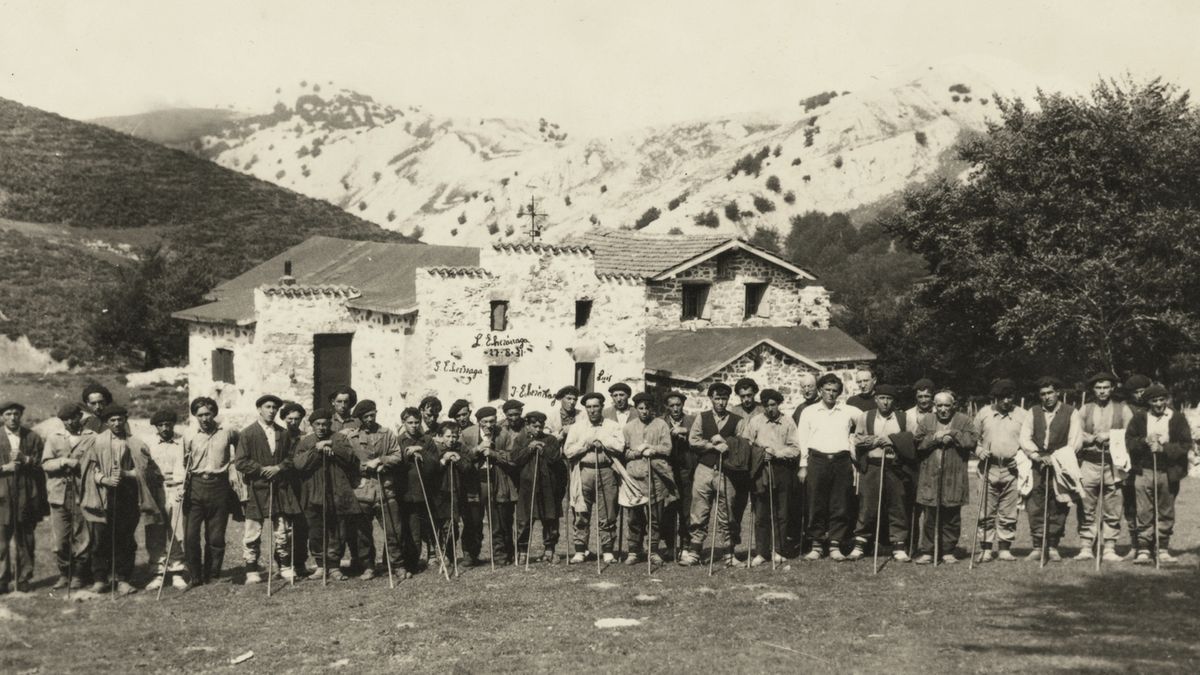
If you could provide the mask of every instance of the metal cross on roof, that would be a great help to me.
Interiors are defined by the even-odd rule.
[[[539,223],[539,219],[545,219],[547,214],[538,212],[536,199],[531,195],[529,205],[522,207],[522,212],[518,215],[522,217],[528,216],[530,220],[530,229],[529,234],[531,243],[535,243],[539,240],[542,228]]]

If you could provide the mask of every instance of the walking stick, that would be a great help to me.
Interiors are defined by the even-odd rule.
[[[110,538],[110,597],[115,601],[117,581],[116,583],[115,538],[116,512],[115,489],[110,487],[109,492],[110,509],[111,511],[109,522]]]
[[[329,476],[327,459],[327,455],[322,451],[323,488],[322,513],[322,553],[321,557],[322,569],[322,585],[327,587],[328,579],[328,539],[327,518],[328,504],[330,492]]]
[[[73,582],[73,565],[75,540],[73,526],[74,491],[73,486],[73,478],[69,472],[65,484],[64,511],[66,515],[66,524],[68,536],[68,584],[66,592],[66,598],[70,601],[71,593],[71,586]]]
[[[20,480],[19,476],[20,464],[17,462],[13,475],[13,531],[15,547],[14,556],[16,580],[16,585],[19,587],[21,583],[21,552],[23,549],[23,544],[21,536],[21,520],[19,492]],[[20,459],[20,453],[16,451],[14,459]],[[7,545],[7,541],[3,542]]]
[[[723,475],[722,471],[723,455],[719,453],[716,476],[717,480],[717,488],[713,506],[710,512],[710,517],[712,521],[711,534],[709,541],[710,549],[709,576],[713,576],[713,571],[715,556],[716,543],[717,521],[719,517],[721,498],[721,490],[723,483]]]
[[[938,466],[938,482],[935,499],[934,530],[934,554],[933,567],[939,566],[941,556],[940,547],[941,531],[940,526],[940,522],[942,502],[942,496],[944,461],[944,448],[938,447],[938,454],[939,459]]]
[[[1103,447],[1100,450],[1100,464],[1099,483],[1096,507],[1093,513],[1093,520],[1095,528],[1095,572],[1101,572],[1101,562],[1103,547],[1103,528],[1104,502],[1104,476],[1105,464]]]
[[[273,481],[268,485],[269,490],[268,503],[268,519],[270,523],[270,540],[268,554],[268,568],[267,591],[267,597],[271,597],[273,590],[273,570],[274,556],[276,541],[276,527],[274,519],[273,506],[273,500],[274,486]]]
[[[771,562],[773,571],[777,568],[776,557],[776,507],[773,488],[774,479],[773,474],[773,462],[768,458],[767,466],[769,483],[769,509],[771,544]]]
[[[179,509],[176,509],[169,520],[168,527],[168,546],[165,557],[162,563],[162,572],[158,589],[156,595],[156,601],[161,600],[163,588],[166,582],[167,571],[173,550],[174,538],[174,517],[179,515],[178,513]]]
[[[647,516],[648,520],[647,533],[647,566],[648,576],[653,576],[653,569],[652,556],[656,551],[656,540],[653,529],[653,513],[652,509],[654,492],[653,475],[653,469],[650,458],[647,458],[647,478],[648,484],[647,507]]]
[[[530,502],[529,524],[527,530],[527,540],[526,551],[525,570],[529,571],[529,563],[532,541],[532,530],[534,519],[535,505],[537,501],[537,480],[540,469],[540,447],[535,452],[534,474]]]
[[[752,558],[756,547],[757,512],[753,483],[750,487],[749,501],[752,517],[752,526],[749,531],[747,556],[746,561],[746,569],[751,569]],[[734,548],[731,541],[731,554]]]
[[[488,543],[490,564],[493,571],[495,570],[495,563],[494,561],[495,553],[493,537],[493,530],[494,524],[492,508],[492,497],[491,466],[490,461],[485,459],[485,471],[488,496],[487,502],[488,520]]]
[[[418,479],[430,524],[430,528],[434,538],[434,544],[439,554],[439,565],[447,580],[450,580],[449,570],[445,563],[443,554],[437,529],[434,525],[434,520],[429,500],[420,470],[419,458],[414,466]]]
[[[1153,493],[1154,505],[1153,512],[1154,520],[1153,524],[1154,528],[1154,541],[1155,549],[1154,556],[1155,568],[1160,570],[1159,549],[1160,545],[1159,528],[1159,497],[1158,482],[1157,453],[1152,452],[1152,468],[1154,473],[1153,482]]]
[[[879,567],[878,563],[879,555],[879,543],[881,532],[882,509],[883,495],[885,483],[884,477],[886,466],[886,449],[881,460],[880,469],[879,492],[877,499],[877,505],[873,552],[873,574],[877,574]]]
[[[450,545],[455,578],[459,577],[458,560],[458,540],[457,527],[458,519],[455,499],[456,495],[455,481],[455,477],[457,469],[457,463],[451,463],[449,479],[450,481],[450,500],[451,504],[450,533],[451,538]]]
[[[593,445],[594,465],[594,487],[593,506],[592,510],[596,528],[596,550],[597,572],[598,576],[602,572],[601,549],[601,528],[600,503],[603,496],[601,482],[599,476],[599,449]],[[603,513],[607,513],[607,503],[603,509]]]
[[[1049,495],[1050,486],[1049,481],[1050,468],[1047,464],[1042,470],[1043,480],[1044,504],[1043,503],[1042,535],[1040,547],[1040,554],[1039,569],[1044,568],[1046,563],[1046,559],[1048,554],[1048,517]]]
[[[377,469],[376,471],[377,485],[379,496],[379,502],[381,510],[381,521],[384,531],[384,544],[383,548],[387,566],[389,583],[389,589],[395,589],[393,569],[389,549],[389,538],[393,535],[389,532],[390,526],[390,513],[385,503],[383,485]],[[393,528],[390,532],[394,532]]]
[[[981,476],[980,497],[980,501],[977,513],[977,524],[972,537],[971,556],[969,561],[968,570],[973,569],[975,562],[975,557],[979,531],[983,526],[983,522],[986,517],[987,510],[986,508],[988,496],[987,491],[990,459],[989,455],[985,460]]]

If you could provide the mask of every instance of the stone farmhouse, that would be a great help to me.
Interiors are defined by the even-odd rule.
[[[462,397],[477,405],[518,397],[533,409],[549,410],[556,389],[572,382],[584,390],[605,390],[615,382],[626,382],[636,391],[681,389],[689,394],[688,409],[703,408],[703,393],[711,382],[748,376],[798,402],[797,378],[803,371],[848,371],[875,356],[840,330],[829,327],[829,293],[811,273],[767,251],[736,238],[659,235],[597,229],[566,245],[503,243],[485,249],[312,238],[212,290],[209,303],[174,313],[189,326],[189,395],[213,395],[233,418],[252,417],[254,400],[265,391],[312,406],[325,401],[334,387],[350,383],[362,398],[374,399],[389,420],[397,420],[399,410],[432,393],[446,403]]]

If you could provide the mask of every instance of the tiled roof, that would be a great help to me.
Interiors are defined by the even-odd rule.
[[[299,286],[352,286],[361,294],[347,303],[351,307],[393,313],[409,310],[416,305],[415,270],[420,267],[476,267],[479,263],[479,249],[472,248],[358,241],[315,236],[236,277],[217,286],[210,295],[215,302],[173,313],[174,317],[192,321],[250,323],[254,321],[253,289],[262,286],[277,286],[284,269],[284,261],[292,261],[292,273]]]
[[[590,248],[586,246],[574,245],[559,245],[540,243],[497,243],[493,245],[494,250],[501,251],[534,252],[538,253],[545,252],[557,254],[568,253],[584,254],[592,252]]]
[[[576,243],[589,247],[595,252],[596,274],[601,275],[629,275],[647,279],[729,242],[730,237],[649,234],[620,230],[594,230],[583,235]]]
[[[694,382],[701,381],[751,349],[765,342],[770,343],[807,360],[821,364],[837,362],[874,360],[875,354],[837,328],[817,329],[796,326],[792,327],[741,327],[688,330],[650,331],[646,338],[645,367],[648,372],[654,372],[675,379]]]
[[[481,267],[446,267],[430,267],[423,270],[429,274],[444,277],[453,277],[457,276],[485,278],[492,276],[491,272]]]
[[[311,285],[285,284],[262,287],[265,294],[272,295],[280,295],[286,297],[327,296],[348,297],[358,297],[360,294],[358,290],[352,286],[338,285]]]

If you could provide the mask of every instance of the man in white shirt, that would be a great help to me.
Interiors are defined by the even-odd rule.
[[[843,384],[836,374],[828,373],[817,380],[822,402],[806,408],[801,415],[797,430],[797,444],[800,449],[801,473],[804,477],[807,496],[808,534],[813,546],[806,559],[817,560],[824,556],[827,543],[830,558],[839,561],[846,559],[839,547],[849,538],[850,527],[847,497],[851,489],[854,469],[852,456],[854,424],[861,411],[838,400],[843,390]]]
[[[164,564],[171,575],[171,583],[177,589],[182,590],[188,587],[182,573],[185,569],[182,539],[185,525],[182,512],[182,486],[185,473],[182,438],[174,431],[179,418],[172,410],[160,410],[151,417],[151,423],[156,429],[156,437],[149,445],[150,455],[162,474],[166,512],[166,521],[157,523],[147,522],[144,531],[148,559],[154,565],[153,572],[154,576],[145,588],[150,591],[156,590],[162,585]]]
[[[604,416],[604,395],[592,391],[581,398],[588,420],[577,421],[569,427],[563,453],[571,467],[570,503],[574,511],[574,525],[573,540],[575,552],[570,562],[576,564],[586,562],[590,526],[593,510],[597,513],[601,551],[596,552],[608,564],[617,562],[613,552],[617,507],[617,478],[612,466],[613,458],[623,454],[625,442],[622,427],[614,420]]]

